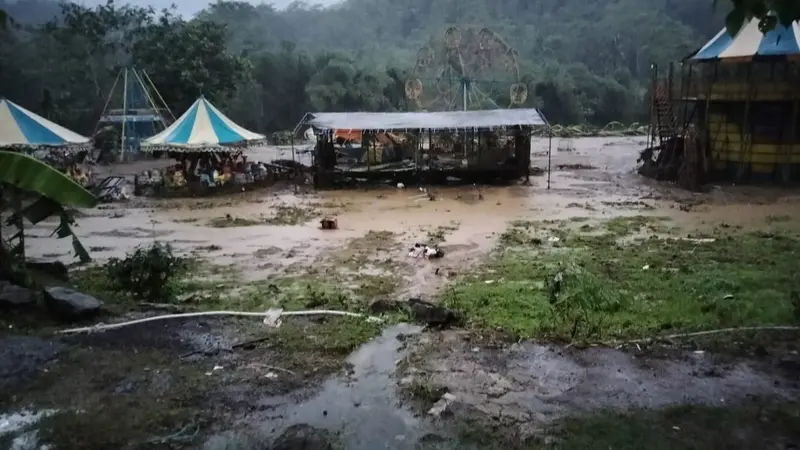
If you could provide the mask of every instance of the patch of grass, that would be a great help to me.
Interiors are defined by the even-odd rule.
[[[767,219],[766,220],[767,224],[782,223],[788,222],[792,220],[791,216],[785,215],[770,215],[765,218]]]
[[[446,226],[438,226],[434,229],[428,231],[426,237],[427,243],[432,244],[440,244],[445,242],[447,236],[458,229],[459,225],[456,223]]]
[[[445,304],[461,311],[476,326],[502,329],[520,336],[571,340],[580,339],[599,340],[613,338],[620,339],[705,329],[755,325],[776,325],[796,322],[800,314],[790,300],[790,293],[798,288],[796,274],[800,268],[800,238],[790,234],[738,233],[718,234],[713,242],[659,237],[640,238],[622,245],[617,241],[623,232],[634,232],[649,220],[630,218],[605,224],[611,233],[603,235],[585,235],[575,232],[555,245],[539,245],[532,242],[528,231],[516,228],[501,237],[502,246],[488,264],[487,271],[464,278],[444,294]]]
[[[616,236],[621,237],[641,231],[642,229],[654,233],[670,233],[670,228],[665,224],[670,218],[636,215],[638,216],[624,216],[611,219],[604,223],[604,226],[608,232]]]
[[[280,205],[275,207],[275,211],[272,216],[266,219],[266,224],[271,225],[280,225],[284,226],[291,225],[298,225],[303,224],[315,218],[320,216],[320,214],[316,209],[306,208],[295,206]]]
[[[300,321],[293,321],[282,326],[277,334],[277,341],[283,351],[293,354],[336,356],[346,356],[361,345],[378,336],[381,332],[383,324],[370,322],[361,318],[345,317],[326,318],[322,323],[312,323]]]
[[[208,223],[208,227],[218,228],[241,227],[261,225],[265,225],[265,222],[261,220],[227,216],[212,218]]]

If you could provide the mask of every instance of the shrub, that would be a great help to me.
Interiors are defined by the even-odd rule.
[[[188,270],[189,259],[175,255],[170,245],[157,242],[148,247],[139,247],[123,259],[111,258],[106,266],[108,280],[115,291],[127,293],[140,300],[156,302],[168,302],[174,300],[177,290],[177,278]]]

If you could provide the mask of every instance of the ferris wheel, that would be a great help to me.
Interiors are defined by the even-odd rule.
[[[458,110],[510,108],[524,104],[528,96],[527,85],[520,80],[519,54],[499,35],[487,28],[480,29],[449,27],[441,38],[435,38],[418,50],[413,76],[405,82],[405,94],[414,106],[423,110]]]

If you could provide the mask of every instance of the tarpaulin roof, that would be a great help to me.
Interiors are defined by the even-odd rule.
[[[143,141],[141,145],[143,151],[161,150],[182,151],[198,151],[202,150],[219,151],[231,150],[230,146],[236,146],[259,143],[263,143],[265,139],[264,135],[249,131],[236,124],[222,113],[202,96],[180,117],[176,121],[163,131]]]
[[[46,147],[64,148],[69,147],[91,147],[91,139],[73,132],[50,121],[6,99],[0,99],[0,148],[5,147],[31,148]]]
[[[754,18],[744,24],[735,36],[730,35],[724,28],[688,59],[698,61],[752,60],[760,57],[795,58],[800,57],[800,26],[796,20],[788,27],[779,24],[772,30],[763,34],[759,29],[759,19]]]
[[[320,129],[329,130],[381,130],[456,129],[485,129],[520,126],[534,127],[548,124],[537,109],[498,109],[492,110],[458,111],[436,112],[395,112],[373,113],[362,112],[348,113],[308,113],[302,122]]]

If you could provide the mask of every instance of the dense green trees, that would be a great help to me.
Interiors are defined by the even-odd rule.
[[[264,132],[292,128],[305,112],[315,110],[407,110],[405,87],[420,47],[433,36],[440,36],[449,25],[487,27],[501,35],[517,53],[523,83],[529,86],[526,104],[541,107],[552,122],[570,123],[642,120],[651,64],[678,59],[694,50],[722,26],[726,11],[714,11],[709,3],[692,0],[518,0],[349,0],[326,9],[297,2],[284,10],[241,2],[218,1],[189,21],[168,13],[110,3],[93,9],[71,4],[63,5],[53,21],[53,2],[33,0],[35,11],[23,6],[30,2],[15,2],[12,9],[0,0],[0,5],[19,23],[0,35],[0,94],[77,130],[91,132],[119,68],[133,63],[147,71],[174,112],[180,113],[200,94],[206,95],[244,125]],[[499,104],[508,103],[508,86],[494,94]]]

